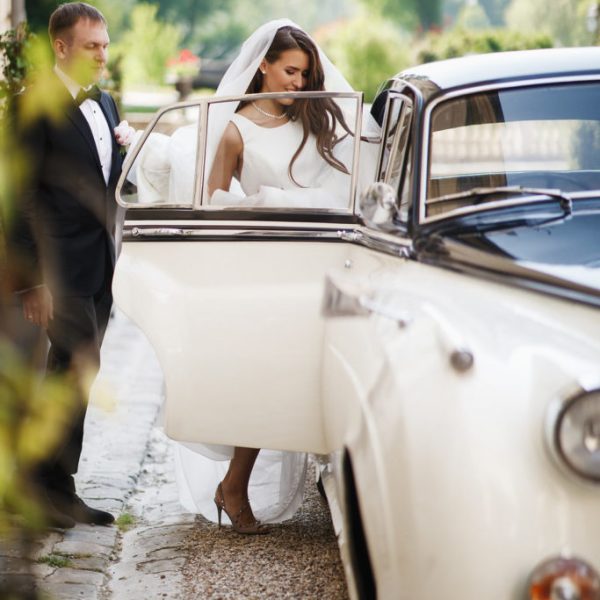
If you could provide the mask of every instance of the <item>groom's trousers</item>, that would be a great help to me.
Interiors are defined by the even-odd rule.
[[[62,423],[63,429],[60,442],[40,465],[37,471],[38,482],[46,489],[64,492],[75,492],[73,475],[77,472],[82,446],[84,430],[84,422],[88,398],[82,388],[80,377],[84,372],[86,381],[91,382],[99,370],[100,362],[100,349],[111,311],[112,297],[109,278],[95,296],[61,296],[54,298],[54,318],[49,322],[48,333],[50,344],[47,367],[47,377],[59,375],[73,397]]]

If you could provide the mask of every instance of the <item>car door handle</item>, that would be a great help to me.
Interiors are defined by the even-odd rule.
[[[396,322],[401,329],[408,326],[413,319],[409,312],[388,303],[384,304],[376,300],[372,291],[357,283],[338,276],[326,275],[324,298],[322,309],[323,316],[330,317],[368,316],[372,314],[376,314],[390,319]],[[438,341],[443,353],[446,354],[453,369],[459,372],[464,372],[470,370],[474,363],[474,355],[457,328],[450,323],[447,317],[443,314],[428,301],[423,299],[418,301],[416,308],[418,314],[430,319],[435,325]]]
[[[131,237],[183,237],[189,234],[184,229],[167,227],[153,227],[147,228],[133,227],[131,230]]]
[[[355,283],[328,275],[325,281],[325,291],[322,312],[325,317],[367,316],[371,314],[377,314],[391,319],[397,322],[399,326],[406,326],[412,320],[407,311],[400,310],[386,306],[376,301],[368,290]]]

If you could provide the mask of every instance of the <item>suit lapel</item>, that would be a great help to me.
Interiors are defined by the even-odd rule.
[[[72,123],[85,140],[88,146],[98,170],[102,173],[102,170],[100,160],[94,138],[90,127],[82,112],[76,104],[73,101],[67,110],[67,116]]]
[[[101,108],[108,123],[111,134],[118,125],[118,117],[115,112],[113,103],[111,98],[107,93],[102,92],[100,103]],[[120,172],[121,158],[119,154],[119,147],[113,134],[111,135],[112,141],[112,152],[111,171],[109,177],[109,185]]]

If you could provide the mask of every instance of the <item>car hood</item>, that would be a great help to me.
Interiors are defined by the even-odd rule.
[[[486,230],[483,228],[460,232],[452,236],[458,241],[494,252],[516,260],[547,265],[574,266],[592,268],[600,268],[600,212],[576,211],[570,218],[557,220],[544,224],[523,223],[507,228]]]
[[[600,210],[596,202],[594,206],[578,207],[569,218],[539,219],[527,222],[522,219],[509,226],[496,224],[492,226],[483,218],[478,218],[478,223],[465,222],[452,229],[437,233],[431,241],[417,248],[417,255],[428,262],[440,263],[463,270],[493,273],[495,278],[509,279],[513,282],[573,298],[600,305]]]

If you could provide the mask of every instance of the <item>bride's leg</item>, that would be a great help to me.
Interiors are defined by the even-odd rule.
[[[232,515],[237,515],[244,506],[249,507],[240,514],[240,520],[242,524],[250,524],[254,521],[254,517],[248,503],[248,488],[250,476],[260,449],[238,447],[234,447],[234,456],[230,462],[228,470],[221,484],[225,502],[228,512]]]

